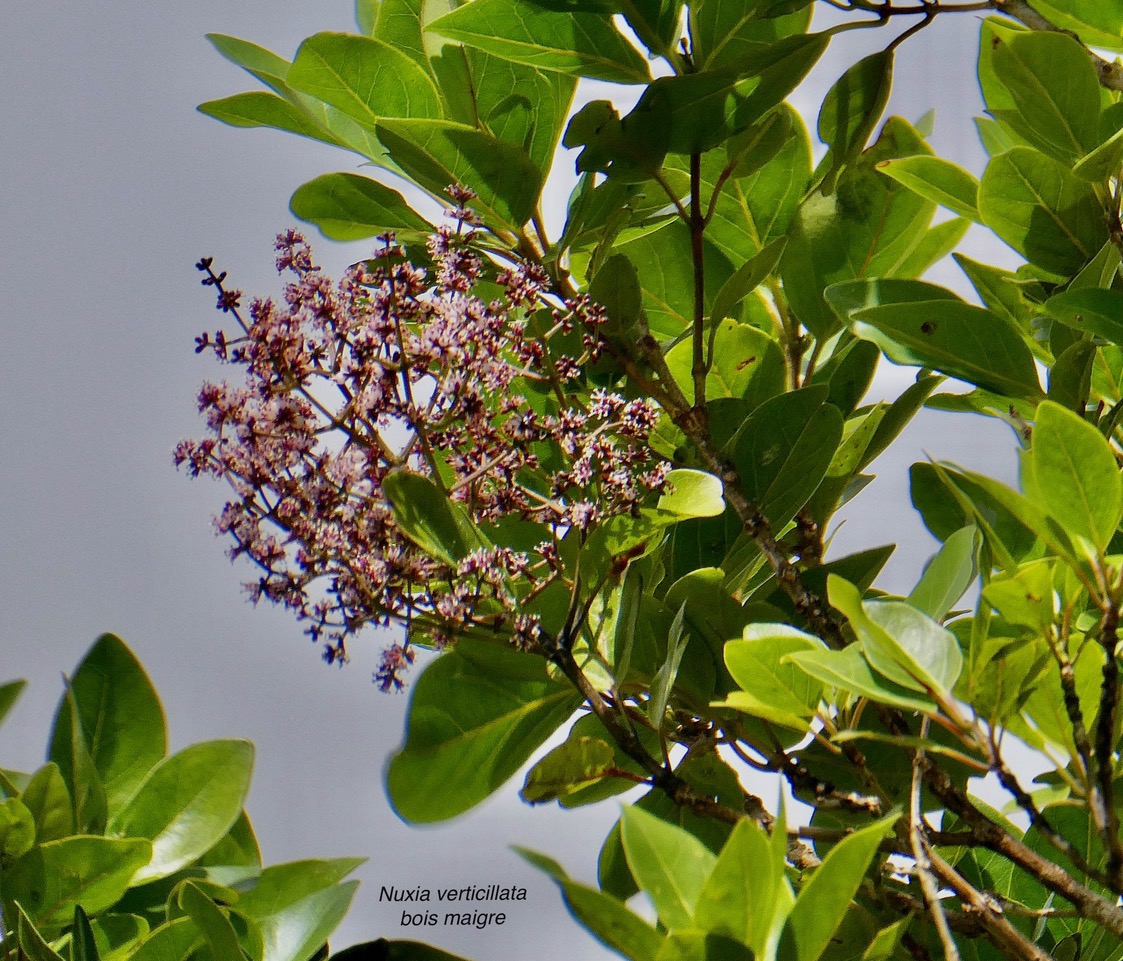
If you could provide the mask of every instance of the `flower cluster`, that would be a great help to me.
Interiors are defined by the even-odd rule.
[[[383,689],[401,688],[401,672],[413,659],[412,640],[441,644],[472,629],[500,630],[519,644],[533,641],[539,625],[524,603],[565,573],[559,548],[565,537],[581,537],[608,517],[635,512],[643,499],[662,488],[669,467],[646,443],[660,415],[651,401],[588,388],[581,369],[595,348],[600,309],[589,301],[567,302],[551,294],[544,272],[527,263],[501,270],[473,251],[469,197],[454,194],[456,222],[431,237],[426,266],[411,264],[388,236],[374,259],[355,265],[335,284],[314,264],[305,238],[291,230],[277,238],[277,268],[293,277],[280,300],[254,299],[243,317],[240,291],[227,290],[207,259],[197,265],[218,292],[218,307],[238,320],[241,331],[204,333],[195,344],[245,371],[244,384],[205,383],[197,399],[208,433],[177,445],[174,461],[192,473],[225,477],[235,493],[216,520],[217,530],[232,540],[231,556],[246,556],[260,571],[250,593],[293,610],[332,663],[347,660],[346,640],[365,625],[406,624],[406,639],[386,649],[376,680]],[[381,486],[387,475],[401,470],[428,477],[485,532],[514,517],[536,533],[534,546],[482,548],[453,564],[422,550],[402,529]]]

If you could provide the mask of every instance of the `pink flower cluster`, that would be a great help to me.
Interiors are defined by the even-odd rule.
[[[406,624],[406,639],[386,649],[376,680],[384,690],[402,687],[401,672],[413,659],[412,640],[440,645],[472,629],[500,630],[517,644],[533,642],[540,625],[524,604],[555,579],[566,578],[559,545],[613,516],[634,512],[651,492],[661,490],[669,467],[646,443],[660,415],[653,402],[587,388],[581,366],[596,350],[596,330],[604,315],[587,299],[570,304],[551,295],[543,271],[528,263],[502,270],[474,252],[467,198],[456,194],[458,220],[431,238],[427,267],[411,265],[388,236],[374,259],[354,266],[335,284],[314,264],[305,238],[291,230],[277,238],[277,270],[293,275],[281,301],[253,299],[243,319],[240,291],[227,290],[207,259],[198,265],[218,292],[218,307],[238,320],[239,333],[204,333],[195,343],[245,371],[245,384],[205,383],[198,398],[207,436],[178,444],[174,461],[191,473],[224,477],[235,493],[216,520],[218,532],[232,539],[231,557],[246,556],[261,572],[248,588],[255,601],[264,598],[293,610],[332,663],[347,660],[346,640],[366,625]],[[510,517],[538,525],[541,541],[530,551],[497,547],[473,553],[454,566],[424,552],[401,529],[381,488],[386,474],[403,469],[431,478],[485,530]]]

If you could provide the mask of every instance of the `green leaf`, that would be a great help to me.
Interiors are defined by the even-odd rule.
[[[72,961],[101,961],[95,938],[88,916],[80,904],[76,904],[74,908],[73,926],[71,932],[72,944],[71,949]]]
[[[846,616],[861,641],[863,653],[873,668],[889,680],[906,688],[931,693],[947,693],[953,689],[962,669],[962,655],[955,636],[921,611],[902,601],[863,602],[858,589],[845,580],[833,575],[828,579],[828,592],[831,604]]]
[[[74,833],[74,817],[72,803],[69,792],[56,764],[52,762],[45,765],[35,773],[19,798],[30,812],[35,823],[35,833],[39,843],[67,837]]]
[[[625,904],[610,895],[570,880],[559,864],[549,857],[516,846],[514,850],[530,863],[551,875],[563,892],[568,908],[575,918],[606,946],[632,961],[652,961],[664,937],[652,926],[628,909]]]
[[[682,519],[718,516],[725,510],[722,481],[718,477],[702,471],[690,469],[674,469],[667,474],[668,491],[661,496],[658,503],[658,510]]]
[[[641,889],[649,895],[662,923],[672,929],[692,926],[695,907],[704,884],[717,859],[695,836],[635,806],[624,808],[621,818],[622,841],[628,864]]]
[[[724,283],[714,299],[710,320],[711,324],[719,323],[726,318],[734,316],[735,311],[745,298],[755,290],[776,270],[787,239],[781,236],[763,248],[750,258]],[[722,355],[717,352],[717,359]]]
[[[200,104],[197,109],[202,113],[229,125],[242,128],[263,127],[276,129],[339,146],[345,145],[317,123],[305,110],[280,96],[266,91],[251,91]]]
[[[818,118],[818,131],[820,139],[830,148],[831,166],[827,179],[833,186],[833,177],[840,167],[863,149],[886,106],[892,85],[894,50],[889,48],[865,57],[850,66],[828,92],[821,107]]]
[[[915,692],[874,674],[858,645],[852,645],[841,651],[821,650],[797,651],[786,655],[785,659],[797,665],[808,674],[829,686],[891,706],[898,707],[904,710],[931,713],[936,710],[934,702],[917,696]]]
[[[795,730],[807,731],[823,693],[823,684],[784,658],[787,654],[798,651],[822,649],[823,645],[818,639],[794,628],[780,624],[753,624],[744,628],[743,640],[731,640],[725,645],[724,656],[731,675],[742,690],[730,693],[723,705]]]
[[[637,104],[635,111],[664,111],[667,129],[665,149],[680,154],[704,153],[750,127],[795,89],[827,48],[827,39],[821,35],[801,35],[783,39],[725,69],[658,78],[649,85]]]
[[[877,172],[877,165],[888,159],[932,152],[911,126],[893,116],[885,123],[878,141],[842,171],[833,192],[814,191],[803,200],[790,228],[789,240],[781,262],[781,272],[790,306],[801,323],[820,339],[839,331],[839,322],[823,300],[823,290],[831,284],[870,277],[902,277],[906,266],[913,263],[912,256],[925,237],[937,205]]]
[[[695,922],[708,931],[731,936],[745,943],[759,956],[763,956],[767,937],[778,899],[778,886],[787,883],[783,875],[783,864],[777,865],[772,857],[768,837],[756,823],[747,818],[736,824],[703,886],[695,910]]]
[[[528,773],[523,787],[518,794],[526,803],[535,804],[556,800],[604,779],[615,766],[615,752],[609,744],[598,738],[581,737],[568,739],[537,762]]]
[[[1123,7],[1113,0],[1037,0],[1035,8],[1061,29],[1076,31],[1083,41],[1089,45],[1115,51],[1123,50]]]
[[[747,946],[732,938],[699,930],[681,930],[671,932],[664,941],[655,957],[655,961],[755,961],[755,955]]]
[[[992,159],[983,175],[979,191],[979,211],[983,221],[1004,241],[1033,264],[1061,277],[1071,276],[1093,257],[1108,238],[1103,209],[1091,185],[1079,179],[1065,165],[1030,148],[1018,146]]]
[[[27,683],[25,680],[17,680],[0,684],[0,724],[4,721],[25,688]]]
[[[180,888],[178,895],[178,904],[196,924],[203,933],[205,939],[214,957],[235,961],[244,957],[233,926],[229,918],[204,892],[197,884],[187,880]]]
[[[372,957],[376,961],[468,961],[458,955],[454,955],[425,943],[406,940],[380,938],[374,941],[357,944],[338,952],[331,952],[330,961],[371,961]]]
[[[908,596],[909,603],[936,621],[942,621],[954,604],[960,599],[978,575],[978,554],[981,543],[978,528],[968,525],[952,534],[934,557],[928,562],[920,579]]]
[[[1019,333],[1000,316],[986,309],[954,300],[941,299],[927,302],[892,304],[863,309],[852,314],[854,334],[877,344],[891,361],[898,364],[930,368],[1006,396],[1034,399],[1042,394],[1032,353]]]
[[[474,807],[507,781],[541,744],[570,717],[582,699],[571,687],[548,679],[542,659],[495,644],[464,639],[428,666],[417,681],[411,698],[405,746],[392,757],[387,771],[387,788],[396,813],[411,822],[429,822],[447,819]]]
[[[32,813],[19,798],[10,798],[0,803],[0,871],[7,865],[28,852],[36,842],[36,824]]]
[[[632,344],[646,332],[646,322],[642,315],[642,292],[636,269],[632,262],[623,254],[613,254],[599,267],[589,286],[588,295],[604,308],[607,314],[607,322],[600,328],[604,336],[614,343]]]
[[[836,407],[822,403],[827,391],[822,386],[781,394],[763,403],[749,415],[734,448],[733,461],[744,484],[744,492],[772,523],[775,530],[781,528],[812,496],[825,475],[842,436],[842,417]]]
[[[762,330],[731,320],[723,320],[713,334],[713,362],[705,384],[706,400],[713,401],[726,397],[737,397],[748,402],[750,409],[784,391],[784,357],[775,341]],[[694,360],[693,343],[689,340],[682,340],[667,352],[667,366],[674,375],[688,400],[694,400],[694,379],[692,371]]]
[[[9,918],[7,925],[10,931],[14,927],[19,948],[26,957],[26,961],[64,961],[64,959],[53,950],[32,922],[18,902],[13,903],[16,914],[15,925]]]
[[[129,956],[129,961],[180,961],[190,956],[194,947],[202,941],[202,933],[192,919],[185,915],[155,928],[135,949]]]
[[[428,478],[405,471],[398,471],[384,478],[382,486],[391,506],[395,519],[405,534],[430,555],[452,566],[475,551],[488,546],[486,541],[459,504],[452,501]]]
[[[150,770],[166,754],[166,735],[164,715],[158,696],[149,678],[135,656],[119,638],[107,633],[99,638],[86,654],[70,683],[91,760],[103,784],[110,811],[116,810],[131,796]],[[69,702],[65,699],[60,705],[55,721],[49,759],[58,763],[64,779],[72,786],[74,782]]]
[[[223,838],[240,816],[249,789],[254,755],[253,745],[247,741],[230,739],[205,742],[193,745],[167,758],[156,766],[126,806],[111,819],[109,830],[129,836],[152,839],[152,859],[137,875],[137,883],[165,877],[190,864]]]
[[[1073,169],[1073,173],[1081,179],[1091,183],[1100,183],[1115,175],[1123,164],[1123,128],[1122,128],[1080,160]]]
[[[333,173],[320,176],[298,188],[291,198],[290,209],[300,219],[316,224],[327,238],[344,241],[357,240],[393,232],[401,242],[424,240],[435,228],[413,210],[399,193],[370,178],[350,173]]]
[[[77,836],[39,844],[4,871],[0,879],[0,896],[8,902],[17,900],[39,929],[51,936],[72,922],[75,903],[80,902],[89,914],[95,915],[114,905],[130,886],[135,876],[150,860],[153,845],[146,839]]]
[[[1097,145],[1100,114],[1100,90],[1096,73],[1086,49],[1074,38],[1057,32],[1019,31],[995,34],[991,56],[996,77],[1007,91],[1017,114],[1001,109],[995,114],[1034,146],[1063,162],[1070,163]]]
[[[878,165],[878,170],[909,188],[919,195],[975,222],[981,221],[977,207],[979,182],[972,174],[953,163],[942,158],[921,155],[887,160]]]
[[[237,911],[254,920],[260,927],[265,947],[263,961],[307,961],[340,924],[352,900],[359,881],[339,882],[364,861],[360,858],[339,858],[326,860],[292,862],[265,868],[254,886],[240,897],[237,903]]]
[[[1093,365],[1097,355],[1097,346],[1092,340],[1078,340],[1058,355],[1049,373],[1048,395],[1049,399],[1070,410],[1085,410],[1091,388]]]
[[[471,205],[487,219],[497,220],[501,225],[516,230],[531,217],[542,186],[542,173],[521,147],[499,140],[487,133],[461,124],[436,120],[411,120],[387,120],[377,124],[378,135],[395,163],[420,186],[435,196],[443,196],[448,186],[459,185],[472,189],[478,195]]]
[[[319,33],[302,42],[286,80],[295,88],[335,107],[369,128],[385,118],[437,119],[443,115],[440,98],[431,76],[406,54],[377,39],[340,33]]]
[[[436,20],[429,27],[433,32],[505,59],[550,71],[619,83],[646,83],[651,78],[643,59],[615,28],[609,16],[595,13],[557,11],[511,0],[475,0]]]
[[[1094,426],[1070,411],[1050,401],[1045,401],[1038,408],[1031,455],[1034,473],[1044,508],[1065,530],[1088,540],[1100,551],[1104,550],[1116,531],[1123,509],[1123,480],[1110,445]]]
[[[103,782],[91,756],[90,743],[83,727],[82,714],[72,687],[68,682],[65,694],[56,713],[51,746],[51,756],[58,764],[69,789],[73,806],[75,827],[80,834],[100,834],[105,827],[108,815],[107,799]]]
[[[1090,332],[1117,344],[1123,343],[1123,292],[1112,289],[1085,288],[1076,290],[1070,289],[1049,298],[1045,304],[1045,310],[1052,317],[1081,332]]]
[[[893,814],[851,834],[834,846],[801,889],[787,920],[785,933],[795,945],[794,961],[817,961],[851,907],[851,903],[867,870],[877,854],[880,843],[890,832],[899,815]]]
[[[776,10],[778,5],[767,0],[699,0],[690,8],[691,20],[692,53],[699,68],[707,70],[733,65],[759,51],[762,45],[790,36],[805,33],[810,24],[811,4],[806,2],[782,4],[783,10]]]

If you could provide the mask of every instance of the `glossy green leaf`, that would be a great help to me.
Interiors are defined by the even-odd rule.
[[[645,83],[651,78],[643,59],[616,30],[609,16],[594,13],[557,11],[510,0],[475,0],[436,20],[428,28],[435,33],[505,59],[547,70],[619,83]]]
[[[1077,33],[1086,44],[1115,51],[1123,50],[1123,7],[1115,0],[1037,0],[1036,9],[1062,29],[1071,30]]]
[[[826,49],[826,39],[819,35],[801,35],[783,39],[765,47],[728,68],[659,78],[650,84],[637,105],[636,111],[659,109],[664,112],[669,130],[665,146],[670,152],[682,154],[704,153],[748,128],[795,89]]]
[[[1050,297],[1045,304],[1045,309],[1050,316],[1081,332],[1089,332],[1118,344],[1123,342],[1123,292],[1112,289],[1085,288],[1075,290],[1071,289]]]
[[[977,576],[980,536],[977,527],[967,526],[953,533],[934,557],[928,562],[920,579],[908,596],[909,603],[936,621],[941,621],[965,593]]]
[[[776,270],[787,239],[781,237],[769,244],[743,263],[723,285],[715,298],[710,318],[711,324],[719,323],[726,318],[734,316],[734,312],[744,299],[761,285]]]
[[[659,498],[658,510],[680,518],[689,518],[719,516],[724,510],[723,485],[721,479],[706,472],[690,469],[674,469],[667,474],[668,491]]]
[[[680,219],[673,219],[655,228],[624,236],[614,249],[624,254],[635,264],[643,292],[645,309],[650,329],[657,339],[666,340],[676,338],[691,325],[694,311],[693,274],[690,231]],[[703,309],[708,310],[717,291],[732,273],[732,266],[724,253],[707,241],[703,248],[703,266],[706,284]]]
[[[345,241],[363,239],[393,232],[402,243],[426,238],[435,229],[423,218],[414,212],[399,193],[370,178],[350,173],[333,173],[320,176],[298,188],[291,198],[290,207],[293,214],[301,219],[315,224],[328,238]]]
[[[129,961],[179,961],[190,956],[193,948],[202,942],[203,937],[202,933],[192,919],[184,915],[156,928],[140,943],[129,957]]]
[[[90,758],[104,786],[106,797],[111,810],[119,808],[166,752],[166,731],[162,707],[150,680],[134,655],[119,638],[106,633],[92,646],[77,669],[71,684]],[[50,759],[58,764],[65,780],[73,786],[70,708],[65,698],[59,707],[52,735]]]
[[[1033,356],[1020,334],[1000,316],[986,309],[954,300],[943,299],[917,303],[889,304],[857,311],[852,315],[854,334],[877,344],[891,361],[898,364],[927,367],[1007,396],[1033,398],[1040,396],[1041,391]]]
[[[126,806],[110,820],[109,830],[133,837],[147,838],[152,841],[152,859],[137,875],[138,882],[166,877],[200,857],[227,833],[240,816],[249,788],[255,750],[249,741],[231,740],[210,741],[193,745],[165,759],[155,768]]]
[[[1123,513],[1123,479],[1111,447],[1096,428],[1082,418],[1049,400],[1039,406],[1033,436],[1032,459],[1034,473],[1045,510],[1066,530],[1090,541],[1096,548],[1103,550],[1111,539]]]
[[[1063,277],[1071,276],[1093,257],[1107,239],[1107,229],[1102,210],[1091,185],[1079,179],[1065,165],[1030,148],[1018,146],[994,158],[985,171],[979,188],[979,211],[984,223],[1015,250],[1035,265]]]
[[[45,765],[35,773],[19,798],[32,815],[35,825],[35,835],[40,843],[63,838],[74,833],[74,817],[72,803],[69,792],[57,765],[52,762]]]
[[[795,945],[795,961],[818,961],[847,912],[864,876],[877,854],[880,843],[890,832],[899,815],[894,814],[849,835],[832,848],[802,888],[788,917],[785,933]]]
[[[863,149],[886,106],[892,85],[894,50],[890,47],[862,58],[850,66],[829,90],[820,109],[818,120],[819,138],[830,148],[831,166],[827,180],[833,187],[833,177],[840,167]]]
[[[756,823],[747,818],[738,822],[718,857],[713,869],[702,887],[695,912],[695,922],[706,930],[736,938],[751,947],[759,956],[763,954],[766,938],[773,919],[779,885],[784,883],[782,864],[777,865],[772,857],[768,837]]]
[[[385,120],[377,125],[378,135],[395,163],[414,181],[435,196],[442,196],[451,184],[470,188],[478,195],[471,205],[485,216],[513,229],[519,227],[529,219],[535,207],[542,184],[542,173],[521,147],[498,139],[485,132],[460,124],[443,120]]]
[[[693,835],[635,806],[624,808],[621,818],[622,841],[628,864],[641,889],[649,895],[661,922],[671,929],[691,926],[696,905],[704,883],[716,861],[715,855]]]
[[[385,476],[382,486],[391,506],[395,519],[407,536],[430,555],[454,566],[462,559],[475,551],[487,546],[486,541],[459,504],[452,501],[430,479],[405,471],[400,471]]]
[[[17,680],[0,684],[0,723],[3,723],[26,686],[27,682],[24,680]]]
[[[1081,179],[1093,183],[1100,183],[1116,175],[1123,164],[1123,129],[1121,129],[1091,151],[1074,166],[1073,173]]]
[[[71,930],[71,949],[72,961],[101,961],[93,930],[90,924],[89,918],[80,904],[75,904],[73,923]]]
[[[731,675],[742,690],[731,692],[722,704],[782,726],[802,731],[809,730],[809,721],[816,713],[824,686],[791,662],[784,659],[787,654],[798,651],[823,649],[823,643],[819,639],[791,627],[780,624],[751,624],[744,629],[742,640],[731,640],[725,645],[724,656]]]
[[[884,160],[932,152],[912,127],[899,118],[888,119],[877,141],[841,173],[833,192],[815,191],[804,199],[792,224],[780,269],[790,306],[801,323],[822,339],[838,331],[839,321],[823,300],[823,290],[835,283],[869,277],[900,277],[926,234],[937,205],[876,171]]]
[[[510,778],[538,747],[571,716],[581,699],[570,686],[549,680],[541,658],[493,644],[462,639],[453,650],[442,655],[418,677],[411,700],[405,746],[392,757],[387,774],[388,793],[398,815],[412,822],[428,822],[446,819],[476,806]]]
[[[153,845],[146,839],[77,836],[39,844],[4,871],[0,879],[0,896],[7,901],[18,901],[39,929],[52,937],[61,927],[71,924],[75,902],[80,901],[89,914],[96,915],[116,903],[130,886],[137,874],[150,860]]]
[[[32,813],[20,798],[10,798],[0,803],[0,868],[27,853],[36,842],[36,824]]]
[[[767,401],[751,413],[740,433],[732,458],[743,482],[744,492],[772,523],[775,528],[782,527],[812,496],[825,475],[842,436],[842,418],[837,408],[823,403],[825,388],[816,387],[782,394]]]
[[[523,787],[519,793],[523,801],[534,804],[557,800],[605,778],[615,766],[615,752],[609,744],[598,738],[580,737],[568,739],[537,762],[528,773]]]
[[[655,957],[655,961],[755,961],[755,955],[748,947],[737,940],[723,935],[710,933],[700,930],[680,930],[671,932],[663,942]]]
[[[631,911],[620,901],[610,895],[570,880],[559,864],[547,856],[516,846],[516,851],[527,861],[549,874],[559,884],[570,912],[596,937],[606,946],[632,961],[652,961],[664,937],[654,927]]]
[[[908,603],[897,601],[862,602],[858,588],[833,575],[827,582],[831,604],[847,617],[862,643],[863,653],[875,670],[890,680],[904,687],[926,692],[948,692],[953,689],[962,668],[962,656],[957,639],[937,622]]]
[[[81,709],[69,682],[55,717],[50,755],[63,773],[72,801],[76,831],[85,834],[100,834],[104,829],[108,816],[107,796],[102,778],[91,755],[91,742],[84,729]],[[85,703],[93,704],[92,698]],[[101,705],[95,704],[95,710]]]
[[[979,182],[972,174],[955,164],[942,158],[922,155],[888,160],[878,165],[878,170],[909,188],[919,195],[973,221],[981,221],[977,207]]]
[[[370,128],[385,118],[437,119],[442,115],[440,97],[430,75],[402,51],[374,38],[338,33],[319,33],[302,43],[287,75],[287,81],[294,87],[333,106]]]
[[[1097,144],[1100,113],[1100,95],[1098,79],[1087,52],[1078,41],[1059,32],[1020,31],[1007,34],[996,33],[991,54],[997,79],[1007,90],[1015,111],[999,110],[999,116],[1030,143],[1059,160],[1068,163],[1084,155]]]
[[[229,831],[195,863],[199,866],[234,866],[261,867],[262,859],[255,832],[244,810]]]
[[[932,712],[936,709],[933,701],[917,696],[915,691],[903,687],[874,673],[858,645],[852,645],[841,651],[821,650],[796,651],[785,656],[786,660],[796,664],[803,670],[826,685],[908,711]]]
[[[204,114],[234,127],[263,127],[276,129],[336,145],[343,145],[323,128],[305,111],[291,102],[275,94],[265,91],[251,91],[199,104],[197,109]]]
[[[363,862],[362,858],[339,858],[326,860],[292,862],[265,868],[254,886],[238,899],[237,910],[256,922],[260,928],[264,944],[264,961],[306,961],[325,941],[342,920],[354,896],[359,881],[342,882],[343,878]]]
[[[743,3],[732,0],[699,0],[690,7],[692,51],[701,69],[714,69],[733,65],[758,52],[762,45],[805,32],[810,24],[811,3],[785,3],[782,10],[776,10],[778,5],[767,0],[749,0]]]
[[[53,950],[33,923],[19,903],[15,901],[14,906],[16,917],[14,924],[10,918],[6,923],[9,930],[14,929],[19,949],[26,957],[26,961],[64,961],[64,959]]]
[[[780,393],[784,388],[785,372],[783,357],[778,344],[767,334],[754,327],[729,320],[721,322],[713,333],[713,363],[705,381],[707,401],[730,397],[745,399],[751,408]],[[692,374],[693,348],[691,340],[683,340],[666,354],[667,364],[689,400],[693,401],[694,383]]]
[[[198,885],[188,881],[179,889],[178,898],[179,905],[200,929],[214,957],[226,959],[238,959],[243,956],[234,928],[229,918],[203,891]]]
[[[1091,387],[1093,366],[1097,353],[1097,346],[1092,340],[1078,340],[1063,351],[1056,358],[1048,376],[1048,398],[1061,406],[1071,410],[1084,410],[1087,404]]]

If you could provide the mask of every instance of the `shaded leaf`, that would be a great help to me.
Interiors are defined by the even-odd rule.
[[[464,812],[485,799],[514,774],[538,747],[573,714],[582,698],[570,687],[548,679],[542,659],[498,645],[464,639],[426,668],[417,681],[411,698],[405,746],[392,757],[387,771],[387,786],[392,804],[400,816],[415,823],[442,820]]]
[[[290,207],[293,214],[303,220],[316,224],[327,238],[345,241],[362,239],[393,233],[403,242],[422,240],[434,231],[434,227],[413,210],[399,193],[370,178],[350,173],[333,173],[320,176],[299,187],[291,198]]]

